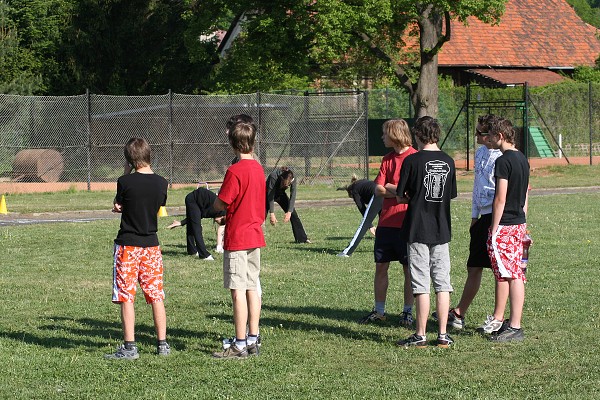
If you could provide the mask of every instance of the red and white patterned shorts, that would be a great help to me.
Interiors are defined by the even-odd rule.
[[[520,224],[518,225],[500,225],[494,234],[490,232],[488,236],[487,247],[492,269],[497,281],[505,281],[509,279],[520,279],[526,283],[526,278],[521,268],[521,262],[523,251],[522,239],[526,231],[526,224]]]
[[[163,286],[163,263],[161,250],[159,246],[151,247],[142,247],[115,245],[114,252],[113,275],[113,288],[112,301],[115,303],[133,303],[135,299],[136,289],[136,284],[139,283],[144,295],[147,304],[163,301],[165,297]]]

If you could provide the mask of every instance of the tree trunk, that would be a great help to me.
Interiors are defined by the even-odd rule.
[[[411,98],[416,113],[416,117],[429,116],[436,118],[438,113],[438,64],[437,47],[442,37],[442,27],[443,15],[431,8],[424,13],[419,21],[420,35],[420,54],[421,58],[420,73],[416,89]]]

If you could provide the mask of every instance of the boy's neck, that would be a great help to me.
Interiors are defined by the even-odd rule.
[[[237,156],[240,160],[245,159],[253,159],[252,153],[237,153]]]
[[[503,141],[499,149],[503,153],[507,151],[516,150],[517,150],[515,144],[507,142],[508,141]]]
[[[440,150],[436,143],[428,143],[423,145],[421,149],[423,151],[438,151]]]
[[[150,166],[140,166],[142,167],[138,167],[134,170],[138,173],[147,174],[153,174],[153,172]]]
[[[402,154],[406,151],[408,150],[409,146],[402,147],[398,147],[394,146],[394,151],[398,154]]]

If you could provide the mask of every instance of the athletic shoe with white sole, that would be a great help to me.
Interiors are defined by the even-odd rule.
[[[373,309],[370,314],[362,318],[357,322],[360,324],[366,324],[374,322],[379,322],[386,321],[387,317],[383,314],[379,314],[378,312]]]
[[[426,348],[427,344],[426,336],[422,336],[415,334],[413,334],[406,339],[400,340],[395,344],[398,346],[407,348],[411,347],[422,348]]]
[[[496,320],[492,315],[488,315],[484,323],[476,329],[476,331],[489,334],[492,333],[499,331],[502,327],[504,321]]]
[[[414,322],[412,314],[408,312],[403,311],[401,314],[399,322],[401,326],[408,328],[412,327]]]
[[[114,360],[135,360],[139,358],[138,348],[135,346],[129,349],[126,349],[124,343],[118,347],[116,352],[109,354],[105,354],[104,358]]]
[[[168,343],[164,343],[166,344],[161,344],[157,346],[157,355],[162,356],[169,356],[171,352],[171,349]]]
[[[445,334],[438,334],[437,342],[437,346],[441,348],[447,348],[451,346],[454,342],[454,341],[447,333]]]

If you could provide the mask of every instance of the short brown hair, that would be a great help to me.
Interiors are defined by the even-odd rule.
[[[229,131],[238,123],[242,122],[245,123],[254,123],[253,118],[250,116],[246,114],[239,114],[231,116],[227,121],[226,124],[226,130]]]
[[[499,118],[494,115],[495,114],[486,114],[488,115],[483,115],[478,117],[478,125],[482,128],[481,133],[486,134],[484,133],[489,133],[491,125]]]
[[[287,167],[281,167],[280,184],[280,188],[285,188],[289,187],[294,179],[294,174],[292,170],[291,170]]]
[[[502,133],[504,140],[511,144],[515,144],[516,137],[516,133],[514,128],[510,120],[501,117],[496,119],[490,128],[490,133],[494,135],[498,135],[498,134]]]
[[[391,119],[386,121],[385,121],[382,127],[383,132],[386,132],[391,141],[398,147],[406,147],[412,145],[412,139],[410,135],[410,130],[408,124],[405,120],[401,119]]]
[[[124,149],[124,154],[127,161],[136,169],[140,167],[150,166],[151,156],[151,150],[150,146],[147,141],[143,138],[138,137],[134,137],[129,139]]]
[[[249,154],[253,151],[255,142],[256,134],[256,127],[254,123],[238,122],[229,130],[228,134],[228,138],[231,145],[233,149],[243,154]]]
[[[437,120],[429,116],[423,116],[416,121],[413,127],[413,132],[420,141],[425,144],[433,144],[438,143],[441,133],[441,128]]]

